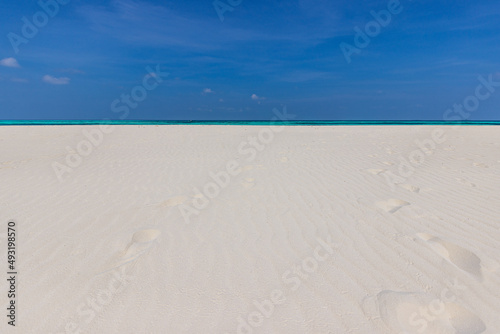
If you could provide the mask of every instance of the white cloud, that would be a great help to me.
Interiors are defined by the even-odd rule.
[[[20,66],[16,59],[11,57],[9,58],[5,58],[1,60],[0,61],[0,65],[8,67],[17,68],[21,67]]]
[[[252,94],[251,99],[254,100],[264,100],[265,98],[266,97],[261,97],[255,94]]]
[[[208,94],[213,93],[215,92],[209,88],[205,88],[203,91],[204,94]]]
[[[62,85],[69,84],[70,80],[70,79],[66,77],[62,77],[58,78],[48,75],[44,75],[43,80],[44,82],[56,85]]]

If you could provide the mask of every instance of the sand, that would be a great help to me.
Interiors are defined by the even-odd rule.
[[[500,327],[500,129],[496,127],[407,126],[297,127],[235,126],[124,126],[100,130],[98,126],[0,127],[0,222],[0,262],[7,277],[7,222],[16,222],[17,268],[16,333],[436,333],[499,333]],[[0,301],[5,311],[9,305],[7,280],[0,280]],[[0,326],[0,333],[15,332],[4,313]]]

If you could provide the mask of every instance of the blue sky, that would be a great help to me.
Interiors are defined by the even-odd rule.
[[[284,106],[300,120],[442,120],[447,109],[468,99],[470,120],[500,120],[500,3],[496,0],[487,1],[403,0],[398,1],[306,0],[271,1],[251,0],[220,0],[218,13],[212,0],[157,1],[115,0],[111,1],[45,0],[46,11],[35,1],[20,0],[14,1],[4,0],[0,6],[0,119],[60,119],[267,120],[273,117],[272,109]],[[356,26],[363,32],[375,20],[372,11],[389,13],[389,17],[362,39],[362,43],[355,44]],[[498,86],[482,87],[482,99],[474,100],[480,76]],[[341,46],[348,44],[358,50],[346,58]],[[24,26],[26,21],[39,30],[35,33]],[[135,97],[127,103],[122,98],[133,93]],[[162,74],[149,74],[158,66]],[[151,89],[144,90],[144,79]]]

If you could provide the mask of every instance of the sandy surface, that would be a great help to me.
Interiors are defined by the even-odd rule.
[[[500,333],[500,127],[286,127],[270,129],[264,126],[121,126],[104,135],[98,127],[67,126],[63,127],[0,127],[0,262],[7,277],[7,221],[16,222],[17,272],[16,333],[452,333]],[[7,280],[0,279],[0,301],[4,311],[9,303]],[[3,313],[0,333],[14,332]],[[416,140],[427,145],[422,150]]]

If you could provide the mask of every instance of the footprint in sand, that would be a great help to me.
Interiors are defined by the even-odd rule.
[[[100,274],[107,272],[128,263],[134,261],[152,247],[154,241],[158,238],[161,233],[159,230],[153,229],[146,229],[134,233],[132,236],[130,241],[124,249],[124,250],[117,254],[108,266],[105,266],[108,268],[101,271]]]
[[[254,187],[255,185],[255,179],[251,178],[245,178],[245,179],[241,184],[243,187],[249,189]]]
[[[376,206],[385,211],[390,213],[394,213],[403,207],[406,206],[410,205],[410,203],[399,199],[390,199],[386,201],[376,202]]]
[[[386,171],[385,169],[368,169],[364,170],[364,171],[371,174],[376,175],[380,174]]]
[[[467,185],[471,187],[476,187],[476,184],[472,183],[467,180],[463,178],[456,178],[456,180],[460,182],[462,184]]]
[[[126,247],[122,253],[123,260],[127,262],[136,259],[140,255],[141,255],[152,246],[153,241],[155,241],[161,233],[159,230],[153,229],[149,229],[136,232],[133,234],[131,240]]]
[[[177,196],[170,198],[167,200],[160,203],[159,206],[166,207],[172,207],[185,203],[188,198],[185,196]]]
[[[385,152],[390,155],[395,154],[395,152],[391,149],[385,149]]]
[[[489,166],[483,163],[478,163],[474,162],[473,165],[473,166],[481,168],[489,168]]]
[[[388,328],[394,333],[417,334],[417,333],[440,334],[444,333],[477,334],[483,333],[486,329],[484,322],[478,316],[462,306],[454,302],[447,300],[442,300],[427,293],[411,292],[401,292],[387,290],[379,292],[376,296],[371,296],[364,299],[362,306],[365,313],[373,317],[379,316]]]
[[[453,243],[445,241],[432,235],[425,233],[418,233],[417,236],[423,240],[438,254],[446,260],[460,269],[472,275],[482,281],[482,275],[481,260],[477,255],[472,252]]]
[[[407,190],[412,192],[417,193],[421,190],[420,189],[419,187],[408,184],[399,184],[399,186]]]

